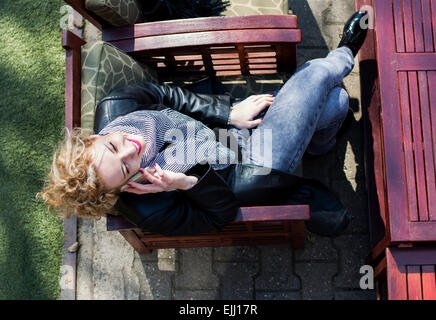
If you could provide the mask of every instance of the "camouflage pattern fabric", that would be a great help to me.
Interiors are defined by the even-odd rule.
[[[85,0],[85,5],[87,9],[93,12],[109,23],[113,26],[124,26],[142,22],[144,21],[141,13],[141,9],[140,1],[134,0]],[[288,14],[288,0],[230,0],[230,4],[222,14],[226,16],[245,16],[250,15],[273,14]]]
[[[226,16],[242,16],[253,15],[272,14],[279,15],[284,14],[288,14],[288,0],[231,0],[229,5],[223,13]]]
[[[114,89],[130,84],[144,82],[144,81],[157,82],[156,73],[152,70],[145,66],[140,64],[128,55],[109,44],[102,41],[98,41],[89,43],[82,47],[81,98],[81,112],[82,128],[91,129],[93,128],[94,115],[95,109],[99,101]]]
[[[142,21],[142,16],[139,2],[136,0],[85,0],[85,7],[109,23],[113,26],[122,26],[131,25],[136,23]]]

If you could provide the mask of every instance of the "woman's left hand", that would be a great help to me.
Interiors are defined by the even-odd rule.
[[[253,95],[242,101],[236,104],[231,108],[230,117],[230,124],[240,129],[249,129],[257,127],[262,121],[262,119],[258,119],[254,120],[257,115],[272,104],[274,100],[274,96],[271,94],[262,94],[260,95]]]
[[[159,165],[155,162],[154,166],[156,170],[154,174],[151,173],[146,170],[142,169],[139,170],[143,175],[146,180],[148,180],[151,184],[143,184],[135,182],[128,182],[129,187],[123,191],[137,194],[142,194],[155,193],[177,189],[183,190],[187,190],[193,187],[197,182],[198,178],[194,176],[188,176],[183,173],[173,172],[166,170],[162,170]]]

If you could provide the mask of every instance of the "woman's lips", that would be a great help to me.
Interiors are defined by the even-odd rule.
[[[127,140],[132,142],[136,144],[138,151],[138,155],[139,155],[142,149],[142,147],[139,141],[132,139],[127,139]]]

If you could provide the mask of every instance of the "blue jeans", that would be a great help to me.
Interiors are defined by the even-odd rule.
[[[243,162],[250,163],[291,173],[296,169],[306,149],[308,153],[316,155],[324,154],[333,148],[336,143],[336,135],[347,114],[349,98],[347,93],[340,85],[343,79],[354,68],[354,58],[351,50],[345,47],[341,47],[329,53],[326,58],[314,59],[299,67],[289,80],[282,87],[277,94],[273,103],[263,115],[263,122],[248,135],[240,130],[234,130],[237,135],[247,137],[242,140],[242,150]]]

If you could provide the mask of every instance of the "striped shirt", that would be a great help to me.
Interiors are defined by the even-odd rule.
[[[222,169],[235,162],[235,153],[216,140],[214,132],[201,122],[174,110],[168,108],[160,111],[142,110],[133,112],[117,118],[111,122],[97,134],[104,135],[114,132],[119,132],[141,136],[145,142],[145,149],[144,154],[141,160],[141,168],[145,168],[153,165],[156,161],[162,169],[174,172],[185,172],[200,162],[207,162],[216,170]],[[159,152],[165,144],[170,144],[163,151]]]

